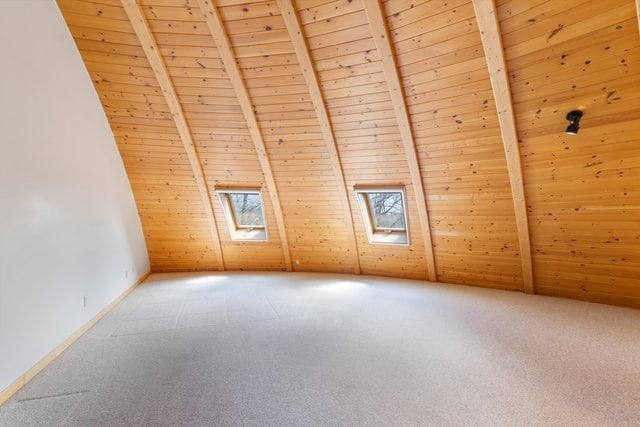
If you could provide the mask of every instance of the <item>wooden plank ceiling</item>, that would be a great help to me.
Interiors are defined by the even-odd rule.
[[[283,270],[362,273],[525,291],[640,307],[640,45],[635,1],[541,0],[268,0],[57,0],[109,119],[133,188],[154,271],[209,270]],[[354,185],[405,185],[411,246],[370,245],[353,189]],[[231,241],[215,186],[261,187],[270,237],[268,242]],[[574,108],[585,111],[578,136],[564,135],[565,115]]]

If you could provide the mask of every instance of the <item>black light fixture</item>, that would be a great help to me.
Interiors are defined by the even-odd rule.
[[[577,135],[579,128],[579,122],[583,114],[581,110],[574,110],[567,114],[566,118],[570,123],[565,132],[566,134],[573,135]]]

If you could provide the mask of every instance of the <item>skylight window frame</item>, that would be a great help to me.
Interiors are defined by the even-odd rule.
[[[402,184],[397,186],[384,186],[368,187],[358,186],[354,187],[355,192],[361,212],[367,237],[370,244],[381,244],[388,245],[409,246],[410,242],[409,223],[407,213],[407,202],[405,189]],[[369,193],[400,193],[402,204],[402,211],[404,222],[404,228],[386,227],[377,227],[369,197]]]
[[[220,188],[215,190],[218,194],[229,230],[231,240],[235,241],[256,242],[265,242],[269,240],[268,229],[265,212],[264,198],[260,188]],[[263,225],[249,225],[239,224],[235,207],[231,197],[232,194],[254,194],[259,196],[260,200],[260,205]]]

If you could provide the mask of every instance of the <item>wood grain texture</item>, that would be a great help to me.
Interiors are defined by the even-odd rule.
[[[324,271],[353,272],[354,251],[349,239],[349,230],[340,201],[340,187],[331,163],[329,148],[324,138],[302,70],[282,16],[276,4],[254,1],[236,5],[220,5],[219,10],[233,50],[239,57],[238,64],[255,111],[258,124],[262,132],[278,190],[288,235],[291,255],[296,271]]]
[[[203,168],[209,187],[260,188],[263,194],[263,206],[269,238],[267,242],[242,242],[232,238],[224,211],[217,195],[213,195],[215,216],[219,225],[219,233],[225,256],[225,266],[227,270],[286,270],[276,219],[260,162],[253,142],[232,85],[226,73],[213,39],[198,7],[189,7],[180,0],[163,0],[163,7],[171,7],[182,13],[190,14],[191,19],[188,26],[181,21],[168,21],[154,17],[154,8],[144,8],[150,27],[162,35],[158,43],[171,78],[177,83],[176,90],[192,130],[193,139],[201,159]],[[198,46],[205,52],[194,51],[188,46]],[[179,37],[180,46],[173,45],[175,37]],[[141,3],[148,7],[154,4]]]
[[[421,230],[424,241],[427,267],[427,276],[430,281],[437,281],[436,269],[427,206],[421,173],[419,166],[412,129],[405,102],[404,95],[397,69],[395,57],[389,38],[385,20],[378,0],[363,0],[364,8],[369,21],[373,38],[380,57],[386,81],[390,94],[402,140],[405,154],[407,158],[412,184],[414,188]]]
[[[636,0],[636,15],[638,22],[639,34],[640,36],[640,0]]]
[[[638,46],[638,29],[635,3],[627,1],[588,2],[578,9],[560,3],[539,1],[528,2],[528,7],[519,12],[514,2],[498,1],[498,18],[501,26],[509,26],[510,32],[502,33],[522,154],[525,187],[531,231],[532,255],[537,293],[638,307],[640,267],[640,199],[637,142],[640,138],[640,116],[637,108],[638,90],[640,86],[640,50]],[[573,109],[582,110],[584,114],[578,135],[565,135],[566,114]]]
[[[184,147],[164,96],[133,28],[119,0],[114,0],[107,6],[81,0],[59,0],[58,4],[65,18],[72,10],[70,30],[85,62],[89,74],[104,108],[127,172],[140,215],[151,265],[152,271],[188,271],[217,269],[217,263],[204,204]],[[113,31],[114,19],[118,19],[117,28],[121,31]],[[90,61],[84,55],[90,55]]]
[[[224,259],[216,222],[213,212],[213,208],[210,193],[192,137],[190,129],[163,60],[160,55],[158,46],[150,29],[141,9],[136,0],[121,0],[125,12],[141,44],[168,106],[177,129],[198,187],[209,225],[219,271],[225,269]]]
[[[353,219],[349,197],[347,192],[348,188],[345,180],[334,134],[333,126],[329,117],[322,92],[297,14],[290,0],[278,0],[278,4],[298,59],[320,126],[323,135],[326,142],[332,167],[338,183],[338,190],[344,210],[345,227],[347,231],[352,253],[354,257],[354,273],[360,274],[360,265],[357,241],[354,228]]]
[[[473,0],[433,1],[381,0],[381,16],[374,32],[363,1],[298,0],[290,2],[218,0],[215,5],[247,97],[241,102],[226,64],[196,0],[138,0],[188,126],[209,191],[218,186],[261,188],[270,242],[239,242],[231,240],[221,207],[214,195],[213,212],[227,270],[286,270],[285,253],[290,255],[293,270],[352,273],[357,259],[362,273],[423,280],[430,269],[420,215],[425,212],[419,194],[426,200],[435,271],[438,281],[523,291],[526,283],[519,207],[525,199],[536,293],[633,306],[640,301],[639,166],[640,114],[640,55],[637,2],[626,0],[564,2],[496,0],[493,32],[501,36],[506,77],[496,72],[500,52],[484,46],[478,18]],[[57,0],[104,108],[129,177],[142,222],[153,271],[205,270],[218,266],[206,210],[173,113],[141,43],[119,0]],[[404,185],[411,245],[404,246],[370,244],[353,190],[355,186]],[[514,147],[514,129],[518,138],[524,195],[514,198],[510,164],[517,156],[505,152],[505,141]],[[377,47],[385,29],[400,88],[389,88],[389,60]],[[575,108],[585,111],[578,136],[565,136],[565,114]],[[515,123],[506,130],[503,125],[508,98],[491,83],[498,78],[509,89]],[[411,130],[420,179],[406,154],[406,129]],[[275,187],[282,219],[278,222],[271,189]],[[395,108],[403,98],[409,127]],[[263,156],[253,138],[257,128],[264,144]],[[255,117],[252,127],[246,119],[247,99]],[[271,186],[263,172],[265,157],[271,168]],[[291,31],[291,10],[296,13],[298,30]],[[288,240],[282,246],[282,223]]]
[[[424,279],[427,275],[424,241],[419,224],[418,206],[398,126],[389,91],[385,83],[384,72],[361,1],[356,1],[333,3],[322,7],[305,8],[306,2],[295,2],[296,7],[300,15],[309,50],[316,69],[338,147],[346,182],[350,189],[357,186],[405,185],[407,200],[407,212],[411,245],[382,245],[369,243],[364,220],[369,220],[362,217],[354,191],[349,192],[360,257],[361,268],[364,274],[379,275],[417,279]]]
[[[472,4],[468,1],[444,2],[435,7],[432,3],[408,3],[401,0],[389,0],[383,4],[391,39],[394,45],[406,101],[411,120],[427,197],[438,277],[440,281],[523,291],[522,271],[509,177],[493,93]]]
[[[520,153],[513,107],[501,37],[494,0],[473,0],[475,10],[488,69],[492,85],[496,108],[501,129],[513,200],[523,274],[524,291],[531,294],[535,293],[533,275],[529,229]]]
[[[199,0],[199,5],[211,34],[214,39],[223,64],[231,82],[245,119],[254,144],[256,152],[260,161],[274,211],[281,242],[285,264],[287,271],[292,271],[292,265],[286,229],[277,187],[274,179],[262,134],[257,121],[248,92],[229,40],[218,10],[212,0]]]

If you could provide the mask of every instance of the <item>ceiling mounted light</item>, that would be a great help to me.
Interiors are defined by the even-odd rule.
[[[566,134],[573,135],[577,135],[579,128],[579,122],[583,114],[581,110],[574,110],[567,114],[566,118],[570,123],[565,132]]]

